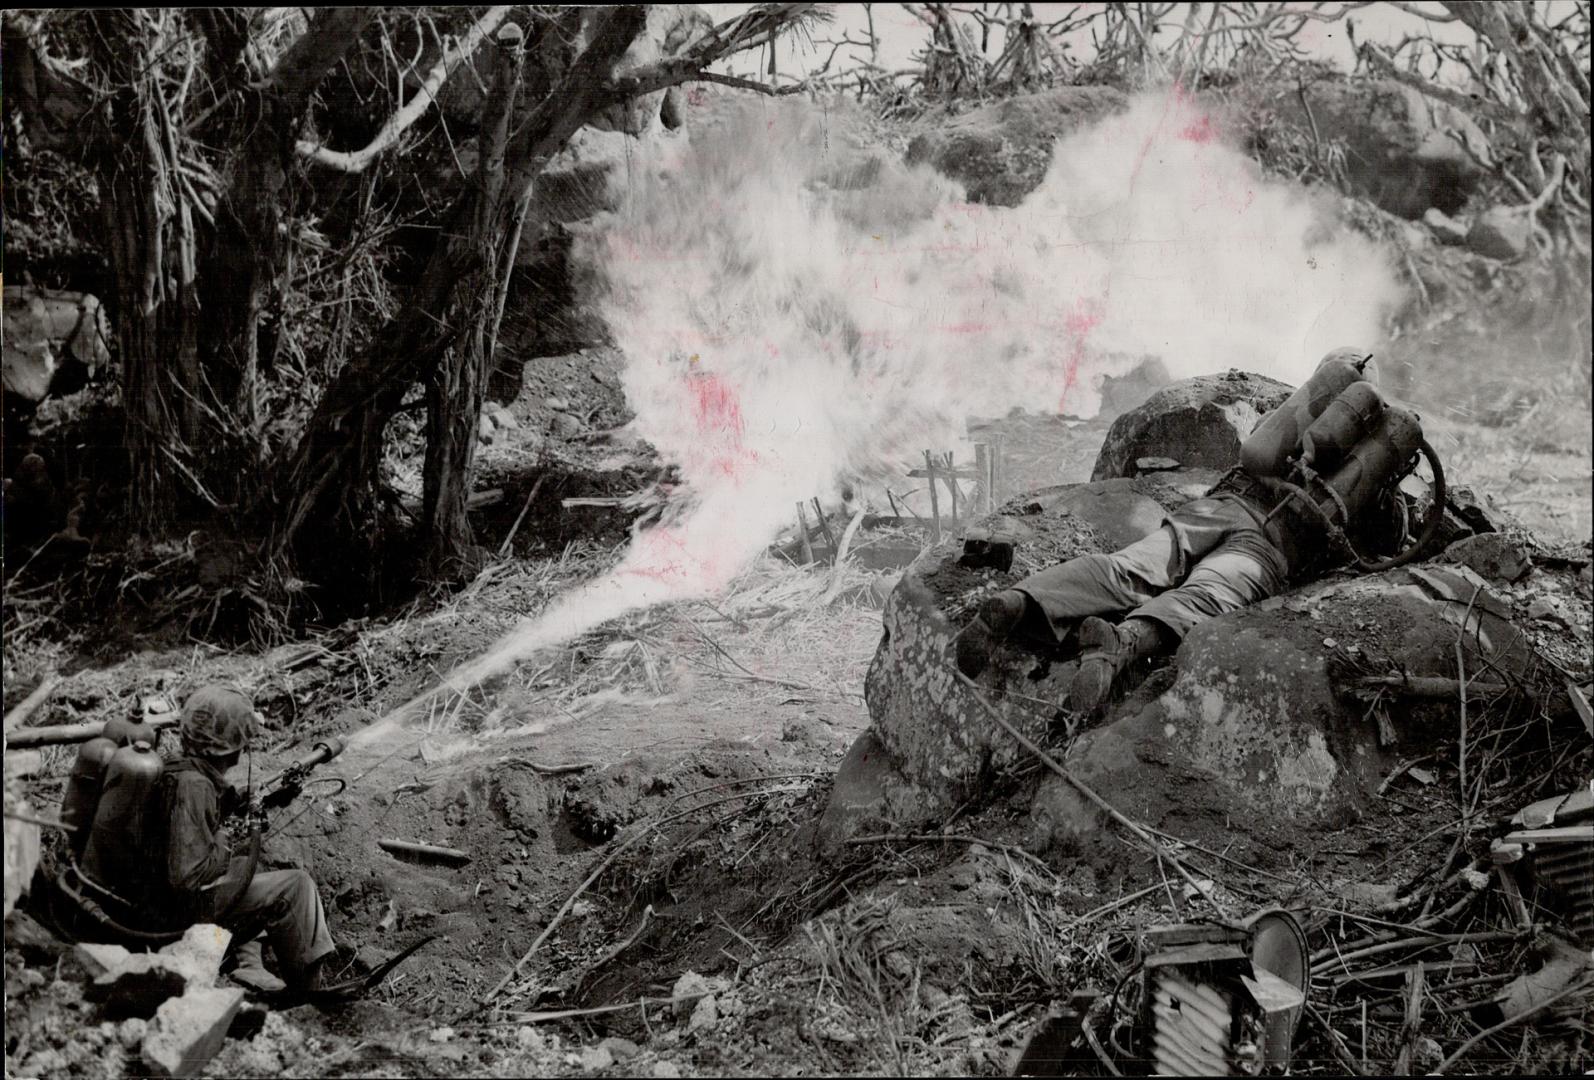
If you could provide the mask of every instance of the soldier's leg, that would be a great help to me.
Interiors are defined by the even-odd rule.
[[[258,872],[228,918],[229,924],[237,923],[242,933],[259,926],[283,969],[282,976],[292,988],[313,987],[319,965],[335,948],[327,926],[324,909],[313,879],[303,869]]]
[[[1086,616],[1123,613],[1139,606],[1173,585],[1181,557],[1173,530],[1165,527],[1114,553],[1083,555],[1038,572],[985,601],[978,616],[960,634],[957,646],[958,667],[971,678],[983,670],[996,644],[1021,628],[1053,643],[1059,642],[1073,625]]]
[[[1248,549],[1255,546],[1226,543],[1198,563],[1183,583],[1146,602],[1131,613],[1134,617],[1154,620],[1163,624],[1180,640],[1197,623],[1240,608],[1277,594],[1284,586],[1286,578],[1282,556]]]
[[[1240,531],[1199,562],[1183,582],[1140,605],[1117,627],[1095,618],[1085,620],[1080,629],[1083,656],[1068,696],[1072,709],[1089,713],[1106,702],[1119,676],[1134,660],[1172,652],[1190,628],[1198,623],[1274,595],[1282,588],[1286,578],[1283,557],[1258,535]]]

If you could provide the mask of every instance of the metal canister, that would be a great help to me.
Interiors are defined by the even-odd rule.
[[[1253,477],[1285,478],[1289,459],[1299,452],[1302,437],[1329,405],[1355,382],[1376,380],[1376,369],[1372,367],[1370,355],[1351,349],[1338,349],[1325,356],[1309,380],[1299,388],[1278,408],[1267,414],[1241,445],[1240,460],[1242,468]]]
[[[81,857],[90,837],[90,831],[101,796],[107,765],[117,750],[117,742],[102,735],[81,744],[68,779],[60,813],[60,820],[69,831],[69,847],[75,859]]]
[[[1361,380],[1352,384],[1330,403],[1306,431],[1301,440],[1301,461],[1315,469],[1322,470],[1335,468],[1361,440],[1377,428],[1383,417],[1385,402],[1371,383]]]
[[[1401,478],[1416,455],[1423,440],[1423,432],[1418,414],[1397,406],[1390,406],[1385,410],[1382,422],[1374,433],[1358,442],[1338,469],[1325,482],[1338,496],[1338,504],[1325,500],[1318,500],[1324,511],[1337,520],[1341,506],[1349,521],[1355,521],[1385,487]],[[1344,527],[1347,522],[1339,519],[1337,523]]]
[[[140,741],[116,750],[108,762],[83,861],[83,870],[100,884],[114,888],[119,884],[140,881],[148,869],[146,863],[151,854],[146,848],[145,820],[154,789],[163,771],[163,762],[148,742]]]
[[[126,747],[142,741],[152,747],[157,746],[159,733],[145,721],[142,715],[134,717],[116,717],[106,722],[103,731],[103,737],[108,738],[118,747]]]

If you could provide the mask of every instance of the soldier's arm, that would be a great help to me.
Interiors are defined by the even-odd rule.
[[[216,793],[209,782],[198,776],[180,778],[174,795],[168,832],[167,875],[170,886],[183,891],[197,891],[211,884],[226,873],[231,855],[224,833],[220,830],[220,816]]]

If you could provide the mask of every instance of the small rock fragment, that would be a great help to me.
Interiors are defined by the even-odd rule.
[[[671,995],[673,1002],[672,1007],[676,1017],[695,1008],[697,1001],[705,995],[711,994],[714,988],[710,982],[700,974],[689,970],[680,976],[672,989]]]
[[[1532,243],[1532,217],[1525,207],[1500,206],[1487,209],[1475,219],[1467,235],[1467,246],[1476,253],[1493,259],[1512,261],[1524,257]]]
[[[666,1080],[674,1080],[682,1075],[679,1067],[672,1062],[666,1061],[660,1061],[653,1064],[652,1076],[656,1078],[666,1078]]]
[[[1137,472],[1141,474],[1154,472],[1175,470],[1180,468],[1180,461],[1171,458],[1163,457],[1148,456],[1137,458],[1136,463]]]
[[[704,997],[699,1000],[693,1010],[687,1026],[689,1032],[694,1032],[717,1023],[720,1017],[715,997],[710,995]]]
[[[554,414],[550,421],[550,429],[553,434],[561,438],[572,438],[585,432],[585,426],[580,419],[567,413],[559,412]]]
[[[1550,597],[1540,596],[1529,605],[1527,614],[1530,619],[1558,624],[1564,628],[1569,627],[1569,623],[1556,602]]]
[[[1443,556],[1446,561],[1467,566],[1486,579],[1498,582],[1516,582],[1528,574],[1532,565],[1526,553],[1503,532],[1484,532],[1461,538],[1448,546]]]
[[[1468,223],[1451,217],[1436,207],[1429,207],[1424,213],[1422,221],[1441,244],[1448,246],[1459,246],[1466,243],[1469,230]]]
[[[590,1072],[595,1072],[608,1068],[614,1064],[613,1054],[601,1045],[587,1048],[581,1052],[579,1060],[581,1069]]]
[[[139,1047],[147,1033],[148,1027],[148,1021],[140,1018],[129,1018],[121,1022],[118,1028],[118,1039],[124,1047],[130,1050]]]
[[[206,988],[214,985],[218,976],[223,958],[232,938],[231,932],[213,924],[199,924],[189,928],[180,940],[161,949],[157,955],[164,957],[184,975],[189,988]]]
[[[615,1061],[623,1062],[629,1060],[640,1052],[638,1045],[631,1040],[619,1037],[607,1037],[599,1043],[599,1048],[607,1050]]]
[[[244,998],[244,990],[235,988],[196,989],[162,1004],[149,1025],[142,1045],[142,1058],[155,1075],[169,1077],[190,1077],[198,1074],[221,1047],[229,1027]]]
[[[96,979],[126,962],[131,956],[130,951],[120,945],[89,943],[81,943],[74,948],[74,956],[92,978]]]

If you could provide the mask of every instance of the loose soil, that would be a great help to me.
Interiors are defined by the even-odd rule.
[[[1200,913],[1176,885],[1092,914],[1162,879],[1159,864],[1123,849],[1032,856],[1023,849],[1036,765],[1001,781],[997,798],[947,826],[966,841],[879,840],[821,859],[813,829],[839,758],[868,722],[860,691],[893,572],[849,567],[836,601],[820,605],[831,571],[769,558],[718,599],[631,614],[469,693],[438,698],[427,715],[348,752],[322,772],[349,780],[341,795],[316,785],[275,823],[267,864],[307,866],[318,879],[340,949],[337,975],[369,968],[422,935],[438,935],[364,1002],[324,1013],[307,1007],[272,1013],[257,1036],[229,1041],[206,1075],[997,1073],[1009,1068],[1036,1018],[1055,994],[1111,975],[1139,926]],[[626,497],[668,480],[646,446],[628,436],[613,353],[529,360],[508,410],[516,419],[481,447],[481,489],[502,488],[503,499],[477,512],[478,529],[496,551],[536,490],[507,556],[454,596],[424,596],[407,611],[262,652],[197,646],[170,626],[13,637],[6,652],[6,706],[14,705],[47,666],[69,675],[37,723],[106,718],[152,688],[182,694],[210,680],[235,680],[255,695],[271,730],[252,768],[270,773],[323,735],[353,736],[420,693],[561,592],[609,567],[642,506],[561,507],[566,497]],[[1361,822],[1283,849],[1230,852],[1214,893],[1234,911],[1276,901],[1310,906],[1314,949],[1364,932],[1328,908],[1360,910],[1429,879],[1451,841],[1453,776],[1440,766],[1434,786],[1404,780]],[[16,1075],[121,1076],[137,1071],[137,1030],[99,1022],[71,958],[16,942],[7,931],[7,1071]],[[1554,444],[1523,430],[1440,416],[1427,421],[1454,480],[1473,485],[1545,535],[1588,537],[1590,457],[1574,420]],[[1008,445],[1006,495],[1087,478],[1108,423],[1021,413],[971,424],[972,438],[1001,431]],[[401,861],[376,846],[388,837],[460,848],[471,858],[463,867]],[[71,751],[52,748],[28,790],[35,807],[57,806]],[[1338,1068],[1328,1042],[1303,1028],[1296,1071]],[[1432,903],[1459,897],[1453,874]],[[913,545],[912,530],[895,529],[885,540]],[[1563,583],[1587,607],[1587,582]],[[1539,593],[1527,585],[1508,597],[1526,603]],[[553,919],[559,926],[520,963]]]

